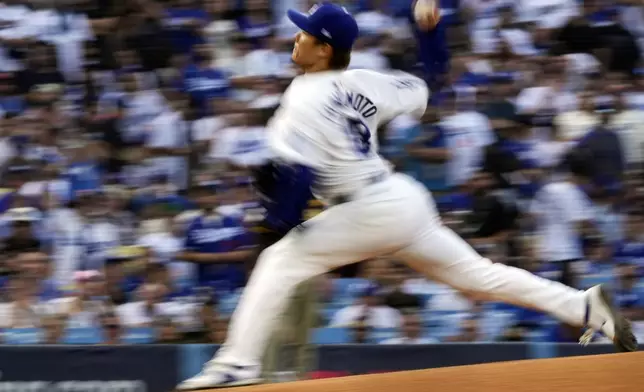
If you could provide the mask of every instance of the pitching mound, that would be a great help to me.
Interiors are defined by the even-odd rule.
[[[426,392],[431,391],[454,392],[618,392],[632,392],[641,391],[644,387],[644,352],[634,353],[509,362],[490,364],[382,374],[275,384],[230,389],[226,391],[243,392]],[[223,392],[219,389],[211,391]]]

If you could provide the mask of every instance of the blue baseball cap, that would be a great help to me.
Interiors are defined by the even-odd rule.
[[[343,50],[350,50],[359,34],[358,24],[353,17],[344,7],[329,2],[325,2],[314,6],[306,13],[302,13],[292,9],[287,11],[288,17],[298,28],[335,48]]]

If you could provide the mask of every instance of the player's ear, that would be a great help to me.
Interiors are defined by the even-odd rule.
[[[333,50],[332,48],[329,44],[323,43],[320,46],[319,44],[319,49],[321,56],[325,58],[330,59],[333,57]]]

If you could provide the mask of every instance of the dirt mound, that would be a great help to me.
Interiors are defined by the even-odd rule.
[[[228,389],[223,390],[229,392],[411,392],[560,392],[635,392],[644,390],[644,352],[636,353],[519,361],[405,372],[295,382]],[[211,391],[223,392],[220,388]]]

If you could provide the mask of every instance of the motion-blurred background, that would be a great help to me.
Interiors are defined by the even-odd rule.
[[[254,0],[25,0],[0,3],[0,176],[1,196],[0,317],[4,343],[221,343],[246,278],[245,257],[234,263],[209,263],[209,255],[244,250],[254,247],[253,227],[263,214],[252,186],[251,168],[266,162],[265,124],[296,71],[289,62],[295,28],[283,16],[286,8],[308,9],[314,2]],[[420,122],[402,116],[381,129],[381,150],[401,170],[418,178],[434,193],[445,221],[486,256],[583,289],[599,282],[611,283],[621,307],[634,320],[639,335],[644,337],[644,203],[644,83],[642,61],[644,46],[644,11],[640,1],[562,0],[443,0],[440,7],[452,60],[442,91],[435,91],[434,106]],[[483,303],[416,274],[393,259],[381,257],[319,278],[316,342],[406,344],[495,341],[576,341],[579,331],[559,325],[541,314],[500,304]],[[351,68],[418,70],[415,39],[401,0],[344,1],[356,15],[362,34],[352,55]],[[226,230],[205,230],[199,225],[208,220],[219,220]],[[569,164],[569,152],[576,152],[575,164]],[[312,201],[310,215],[322,208]]]

